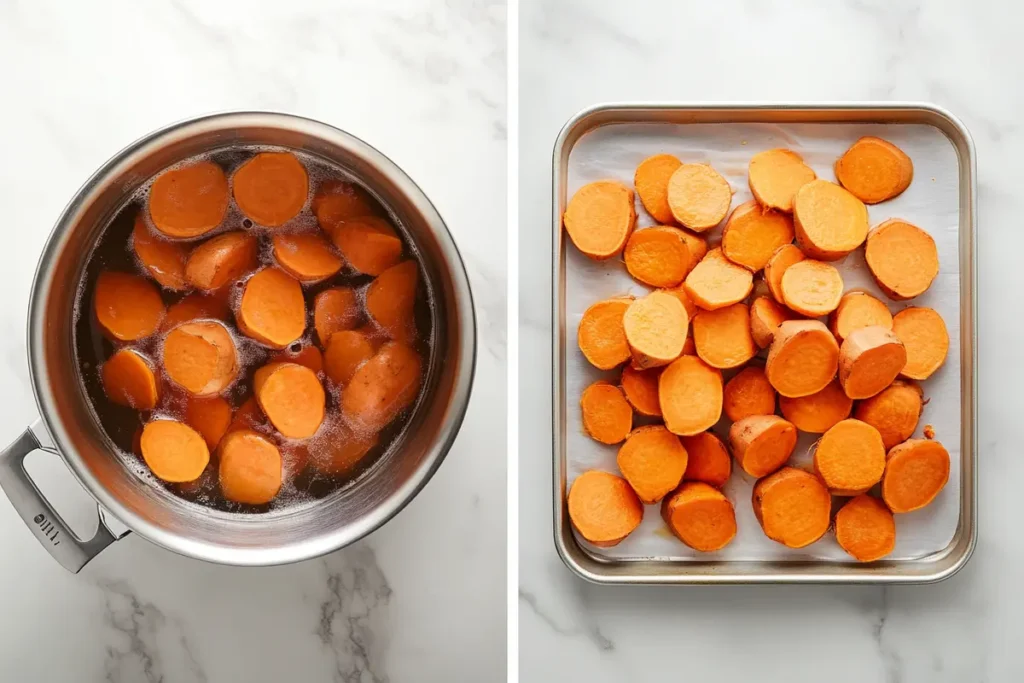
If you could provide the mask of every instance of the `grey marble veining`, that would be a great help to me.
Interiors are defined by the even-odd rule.
[[[1014,442],[1019,420],[1015,390],[1024,378],[1017,340],[1024,330],[1018,316],[1005,314],[1017,284],[1023,234],[1017,227],[1024,203],[1015,188],[1024,135],[1019,121],[1024,95],[1020,85],[1024,52],[1018,34],[1023,12],[1017,5],[994,0],[921,2],[872,0],[819,3],[728,1],[712,3],[617,3],[610,0],[523,0],[520,18],[520,245],[549,242],[550,151],[561,124],[583,107],[606,101],[702,101],[929,100],[946,107],[962,118],[973,134],[978,153],[979,211],[978,292],[980,543],[973,559],[959,575],[940,585],[913,587],[854,587],[612,588],[587,585],[572,576],[556,556],[551,538],[550,484],[550,255],[547,249],[520,247],[520,278],[520,668],[522,680],[662,682],[673,677],[714,681],[944,683],[1020,681],[1024,678],[1024,660],[1018,652],[1024,601],[1017,586],[1024,541],[1016,531],[1016,498],[1024,467]]]
[[[278,2],[174,0],[71,3],[54,0],[0,0],[0,116],[5,133],[0,189],[7,243],[0,251],[0,385],[0,441],[10,442],[34,417],[25,356],[24,323],[35,260],[59,211],[90,173],[117,150],[148,131],[184,117],[226,109],[277,109],[317,118],[360,136],[393,159],[424,189],[452,229],[473,284],[480,336],[475,390],[463,428],[445,464],[416,500],[387,526],[359,544],[323,558],[286,567],[235,570],[180,558],[131,535],[107,549],[77,577],[66,574],[37,544],[4,497],[0,495],[0,578],[6,588],[0,595],[0,681],[163,683],[319,681],[343,683],[502,681],[505,669],[505,433],[505,249],[506,171],[505,2],[490,0],[400,0],[396,2],[301,0]],[[52,456],[40,455],[28,465],[77,529],[94,522],[94,508]]]

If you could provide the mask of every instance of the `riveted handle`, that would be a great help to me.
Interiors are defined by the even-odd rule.
[[[95,535],[91,539],[81,540],[68,526],[29,476],[24,465],[25,458],[36,449],[57,455],[43,448],[30,427],[24,431],[15,441],[0,453],[0,485],[25,523],[43,547],[68,571],[78,573],[87,563],[118,538],[106,525],[100,510],[97,505],[99,519]]]

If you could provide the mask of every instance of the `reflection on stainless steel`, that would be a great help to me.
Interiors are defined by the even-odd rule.
[[[137,533],[166,548],[192,557],[233,565],[281,564],[314,557],[352,543],[390,519],[426,484],[450,448],[466,411],[475,365],[475,321],[468,279],[461,259],[442,218],[414,182],[381,153],[354,137],[322,123],[285,114],[247,112],[210,115],[170,126],[131,144],[90,178],[62,214],[41,257],[33,287],[29,313],[29,361],[34,390],[41,416],[55,448],[103,509]],[[75,296],[89,253],[107,222],[136,188],[165,167],[195,154],[238,145],[267,145],[291,148],[325,159],[359,178],[391,212],[415,245],[422,261],[433,306],[432,349],[424,389],[410,422],[387,453],[356,483],[312,504],[259,515],[236,515],[199,507],[150,484],[124,466],[91,411],[82,389],[72,337]]]
[[[972,553],[977,539],[976,509],[977,485],[975,277],[976,168],[973,143],[966,128],[948,112],[929,104],[872,103],[780,104],[635,104],[603,104],[580,112],[564,126],[556,142],[553,154],[552,233],[553,241],[552,302],[553,480],[554,543],[561,558],[572,571],[591,582],[612,584],[869,583],[929,583],[950,577],[965,565]],[[600,126],[621,123],[907,123],[929,125],[941,130],[957,151],[960,174],[960,222],[959,226],[961,363],[961,485],[959,526],[948,547],[938,554],[917,561],[881,561],[863,566],[847,563],[744,561],[675,562],[664,560],[607,560],[590,555],[578,544],[569,523],[567,509],[565,382],[566,365],[565,250],[561,218],[565,206],[568,160],[572,148],[582,136]]]

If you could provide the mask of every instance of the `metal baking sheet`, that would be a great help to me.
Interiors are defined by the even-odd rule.
[[[622,583],[807,582],[928,582],[951,576],[966,561],[975,542],[974,499],[973,222],[974,218],[973,151],[968,133],[951,115],[927,105],[737,106],[606,105],[583,112],[566,125],[556,145],[554,163],[554,362],[555,540],[560,554],[572,570],[593,581]],[[952,340],[946,365],[923,385],[929,401],[918,429],[930,423],[952,456],[951,477],[945,489],[929,508],[897,518],[897,546],[886,560],[865,566],[852,561],[829,535],[804,549],[790,550],[765,538],[749,505],[754,480],[737,470],[724,490],[737,507],[737,539],[717,554],[696,553],[676,540],[662,523],[658,506],[647,506],[643,523],[631,536],[614,548],[594,548],[573,533],[565,509],[566,488],[580,472],[593,468],[615,472],[616,447],[598,444],[582,433],[577,397],[585,386],[598,379],[616,379],[617,372],[599,372],[584,360],[575,343],[577,325],[584,309],[598,299],[629,293],[641,296],[648,289],[632,280],[623,268],[586,259],[563,236],[560,217],[568,197],[582,185],[600,179],[617,179],[630,186],[637,163],[651,154],[670,152],[684,160],[711,162],[727,179],[734,190],[733,207],[751,198],[746,176],[749,157],[765,148],[788,147],[800,153],[822,178],[833,180],[832,162],[861,135],[879,135],[902,147],[916,164],[912,187],[895,200],[868,207],[872,226],[890,217],[904,218],[929,230],[939,248],[940,274],[927,293],[908,303],[889,302],[894,313],[909,304],[935,307],[945,319]],[[870,278],[859,251],[838,264],[847,289],[866,289],[887,302]],[[815,437],[803,434],[791,462],[804,464]],[[637,199],[638,228],[654,224]],[[708,234],[712,243],[721,235],[718,228]]]

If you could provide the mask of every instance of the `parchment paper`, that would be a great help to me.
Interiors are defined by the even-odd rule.
[[[865,264],[862,248],[837,264],[847,289],[862,288],[887,303],[894,314],[910,304],[936,308],[947,325],[951,343],[945,365],[923,384],[927,403],[915,436],[920,438],[924,425],[931,424],[951,457],[950,480],[936,500],[922,511],[896,516],[898,542],[889,560],[917,560],[946,549],[954,534],[959,520],[960,452],[959,197],[959,169],[955,149],[940,131],[929,126],[901,124],[613,124],[596,129],[579,139],[569,155],[567,198],[587,182],[612,178],[632,187],[635,168],[646,156],[670,152],[686,162],[710,162],[729,182],[734,192],[732,208],[752,198],[747,182],[747,168],[750,157],[762,150],[783,146],[799,153],[821,178],[835,181],[832,164],[855,140],[864,135],[878,135],[901,147],[914,162],[914,179],[908,190],[893,200],[868,207],[871,226],[891,217],[903,218],[929,232],[937,242],[940,264],[939,275],[925,294],[910,302],[891,302],[876,287]],[[576,345],[577,326],[585,309],[597,300],[626,293],[641,296],[649,289],[633,281],[619,261],[595,262],[585,257],[566,240],[567,470],[570,484],[583,471],[594,468],[618,473],[615,461],[618,446],[599,445],[583,432],[578,398],[585,387],[599,378],[617,382],[619,371],[602,372],[588,364]],[[733,542],[717,554],[696,553],[674,538],[660,517],[660,505],[647,506],[641,526],[614,548],[597,548],[579,540],[594,556],[619,559],[827,561],[851,562],[830,534],[804,549],[791,550],[764,537],[751,506],[752,479],[736,467],[724,490],[735,506],[739,531]],[[809,464],[808,448],[818,436],[802,434],[791,464]],[[638,228],[655,224],[637,197]],[[720,241],[720,226],[705,234],[711,244]],[[729,423],[723,420],[714,430],[724,439]]]

